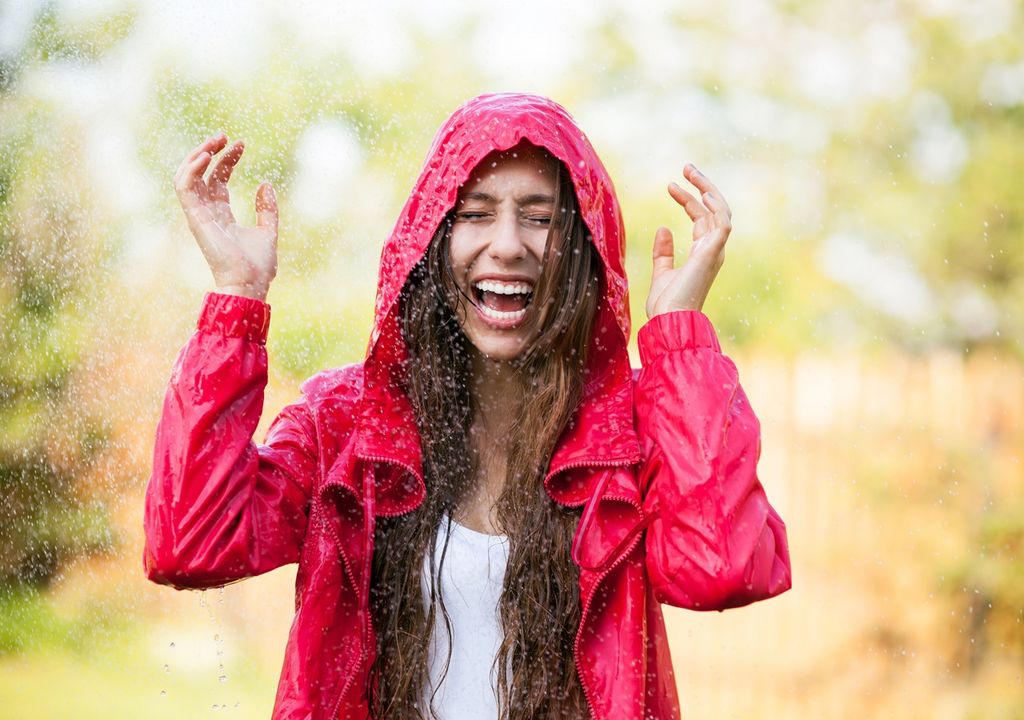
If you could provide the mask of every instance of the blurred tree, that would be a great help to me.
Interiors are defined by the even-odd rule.
[[[0,60],[0,348],[0,495],[0,592],[5,598],[27,586],[45,586],[68,561],[80,555],[112,549],[114,543],[102,495],[81,483],[108,447],[107,419],[83,410],[73,382],[92,351],[91,330],[96,320],[89,312],[90,298],[103,284],[105,241],[91,214],[90,184],[79,168],[73,129],[62,126],[45,105],[18,97],[19,75],[26,67],[56,59],[92,62],[119,34],[106,23],[79,34],[61,33],[51,11],[43,10],[23,47]],[[113,28],[124,28],[124,18],[119,16]]]

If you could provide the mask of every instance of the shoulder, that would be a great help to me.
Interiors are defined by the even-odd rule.
[[[362,396],[364,372],[362,363],[355,363],[347,365],[324,370],[305,380],[300,387],[307,403],[312,408],[318,408],[327,405],[333,406],[342,405],[354,406]]]
[[[309,437],[315,441],[323,463],[330,466],[336,456],[351,439],[351,435],[363,391],[363,369],[362,362],[321,371],[301,383],[302,398],[285,411],[305,426]]]

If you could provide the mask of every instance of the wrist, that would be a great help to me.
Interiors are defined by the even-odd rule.
[[[660,315],[680,311],[691,311],[702,312],[702,305],[691,305],[681,305],[668,307],[655,310],[653,314],[648,318],[651,319]]]
[[[236,295],[266,302],[268,288],[254,285],[244,284],[217,284],[215,292],[228,295]]]
[[[656,317],[666,314],[679,311],[688,311],[703,312],[702,307],[703,303],[684,303],[680,304],[653,308],[648,311],[648,320],[652,320]]]

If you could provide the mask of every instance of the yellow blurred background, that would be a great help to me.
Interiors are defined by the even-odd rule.
[[[186,151],[217,129],[248,142],[232,184],[236,213],[251,223],[255,185],[272,180],[282,208],[279,275],[271,291],[270,381],[259,441],[276,413],[314,371],[359,360],[369,333],[379,251],[440,123],[459,104],[481,92],[512,90],[546,93],[567,107],[587,133],[614,177],[627,222],[634,328],[642,324],[654,229],[672,227],[682,261],[691,227],[664,190],[691,160],[719,185],[735,212],[726,263],[705,306],[762,422],[761,480],[790,530],[794,589],[772,601],[718,615],[665,609],[686,718],[1024,718],[1024,192],[1024,8],[1015,0],[762,0],[479,4],[401,0],[270,3],[83,0],[0,3],[0,516],[0,718],[269,717],[292,610],[294,567],[204,593],[179,592],[144,581],[140,510],[164,388],[212,280],[177,206],[170,179]]]

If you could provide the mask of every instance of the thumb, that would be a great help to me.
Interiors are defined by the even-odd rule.
[[[278,208],[275,193],[271,184],[267,183],[262,183],[257,190],[255,206],[258,222],[258,226],[272,230],[276,236],[279,218],[278,213]]]
[[[657,277],[663,273],[672,270],[674,266],[674,246],[672,233],[668,228],[660,227],[656,232],[653,247],[653,270],[652,279]]]

